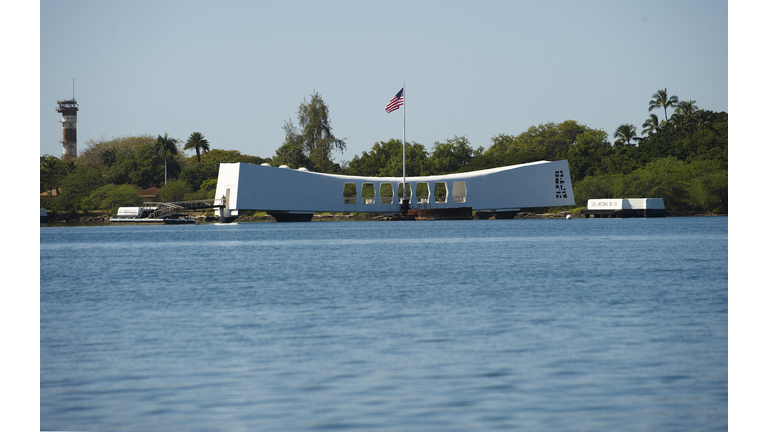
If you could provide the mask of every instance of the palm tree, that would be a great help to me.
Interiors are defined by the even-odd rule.
[[[78,165],[76,161],[71,159],[64,162],[64,170],[66,174],[71,174],[75,172],[78,166]]]
[[[102,161],[107,168],[109,169],[117,160],[117,152],[113,149],[108,149],[102,153]]]
[[[698,129],[702,130],[711,131],[716,135],[720,134],[718,130],[714,128],[715,117],[713,111],[697,110],[694,115],[694,120]]]
[[[655,133],[660,129],[661,125],[658,118],[655,114],[650,114],[649,118],[643,124],[643,128],[642,134],[650,136],[651,133]]]
[[[201,133],[197,132],[193,132],[190,136],[186,142],[184,150],[187,150],[193,148],[195,149],[197,155],[198,163],[201,163],[200,154],[201,149],[205,152],[209,151],[210,147],[208,142]]]
[[[675,112],[687,118],[693,118],[695,113],[700,109],[695,105],[696,101],[690,100],[692,101],[684,101],[678,103]]]
[[[695,124],[693,118],[685,115],[680,112],[675,112],[670,118],[669,124],[672,129],[676,135],[677,138],[681,138],[685,136],[690,136],[694,133]]]
[[[629,124],[625,124],[618,127],[614,134],[614,138],[620,138],[614,144],[624,144],[631,145],[633,140],[637,140],[636,131],[636,126]]]
[[[56,172],[58,163],[58,159],[52,156],[48,156],[43,160],[41,162],[41,170],[47,178],[47,184],[46,188],[52,188],[53,183],[53,179]],[[50,196],[52,189],[47,190]]]
[[[649,103],[649,112],[656,108],[663,108],[665,113],[665,121],[669,121],[667,114],[667,108],[677,106],[678,102],[678,98],[674,95],[668,98],[667,93],[667,88],[657,91],[652,97],[652,99]]]
[[[167,184],[167,160],[168,156],[177,155],[177,148],[176,146],[177,140],[173,138],[169,138],[166,131],[165,136],[161,137],[159,134],[154,145],[154,149],[156,153],[160,155],[164,158],[165,168],[165,184]]]

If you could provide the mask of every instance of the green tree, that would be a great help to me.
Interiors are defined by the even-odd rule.
[[[695,121],[697,125],[697,130],[704,134],[710,132],[716,136],[721,136],[720,130],[715,126],[719,124],[722,128],[722,124],[727,126],[727,113],[714,113],[713,111],[697,109],[694,114]]]
[[[102,156],[102,160],[104,164],[107,168],[111,168],[111,167],[117,160],[117,154],[116,150],[112,149],[109,149],[104,152]]]
[[[203,182],[200,186],[199,190],[185,195],[184,198],[186,200],[197,200],[214,199],[217,183],[217,179],[208,179]]]
[[[201,163],[212,163],[216,164],[223,163],[235,163],[239,162],[244,163],[249,163],[258,165],[267,162],[271,162],[271,158],[261,158],[257,156],[243,155],[239,151],[235,150],[211,149],[201,155]]]
[[[75,173],[78,167],[78,163],[76,159],[69,159],[65,161],[63,161],[63,169],[66,174],[71,174]]]
[[[211,179],[216,179],[218,176],[219,164],[213,163],[194,163],[186,166],[182,169],[179,175],[179,179],[185,180],[192,190],[198,190],[204,181]]]
[[[660,129],[660,125],[658,117],[654,114],[650,114],[648,119],[643,123],[643,127],[642,134],[649,136],[656,133]]]
[[[615,144],[620,144],[631,145],[633,140],[637,140],[636,129],[635,125],[629,124],[624,124],[619,126],[616,130],[614,134],[614,138],[618,138],[615,142]]]
[[[92,192],[103,185],[104,181],[96,169],[89,167],[80,167],[63,179],[61,183],[61,192],[57,199],[57,203],[56,210],[59,210],[72,213],[80,211],[89,211],[88,204],[83,202]]]
[[[531,162],[539,160],[555,160],[565,157],[570,147],[575,144],[577,136],[584,132],[586,128],[572,120],[568,120],[558,124],[552,122],[536,126],[530,128],[507,143],[505,153],[520,153],[529,155],[526,159],[531,159],[520,163]],[[492,151],[493,147],[487,151]]]
[[[330,172],[334,165],[330,156],[333,150],[343,152],[346,148],[345,140],[337,138],[333,135],[329,117],[329,109],[317,92],[311,95],[309,103],[305,100],[299,107],[297,112],[298,118],[298,128],[289,120],[285,123],[284,128],[286,135],[284,144],[298,145],[317,171],[324,172]]]
[[[668,157],[655,160],[644,167],[624,176],[618,177],[613,186],[613,195],[619,197],[634,197],[663,198],[667,211],[680,211],[688,208],[689,192],[688,188],[691,178],[690,167],[683,162],[673,157]]]
[[[611,154],[603,160],[599,161],[602,171],[609,174],[628,174],[642,166],[642,164],[637,161],[638,149],[636,146],[628,145],[618,143],[613,146]]]
[[[50,191],[55,189],[55,178],[57,177],[59,170],[59,159],[50,155],[46,155],[41,158],[40,168],[41,172],[41,188],[40,192]]]
[[[403,150],[402,141],[398,139],[392,139],[386,142],[379,142],[375,143],[370,153],[364,151],[360,157],[356,156],[349,163],[348,171],[349,175],[384,177],[402,177],[403,161]],[[427,151],[423,145],[416,143],[410,143],[405,147],[406,159],[406,176],[414,176],[429,175],[430,163]]]
[[[431,175],[447,174],[456,172],[462,167],[469,163],[473,157],[474,151],[466,137],[454,137],[449,139],[444,143],[436,142],[429,157],[431,165]]]
[[[678,102],[675,113],[679,114],[685,117],[693,117],[699,109],[695,104],[697,102],[693,100]]]
[[[307,157],[300,146],[293,142],[286,142],[277,150],[275,155],[272,160],[276,166],[286,165],[294,169],[305,167],[310,170],[314,170],[314,165]]]
[[[654,93],[650,102],[648,110],[649,112],[656,108],[663,108],[665,115],[665,121],[668,122],[669,120],[667,113],[667,108],[677,106],[678,102],[678,97],[674,95],[668,97],[666,88],[655,93]]]
[[[107,183],[122,184],[132,184],[144,189],[154,186],[161,186],[164,182],[167,167],[167,175],[172,178],[179,175],[184,161],[178,154],[172,158],[166,159],[155,151],[154,144],[150,143],[141,147],[132,153],[127,153],[119,156],[117,161],[107,172],[104,177]]]
[[[145,134],[137,136],[130,135],[108,139],[102,137],[97,140],[88,140],[83,147],[86,149],[79,153],[78,158],[78,163],[85,166],[89,166],[96,169],[101,173],[105,173],[122,157],[127,154],[132,154],[140,147],[153,144],[155,140],[152,135]]]
[[[164,185],[160,190],[160,194],[163,201],[174,202],[183,201],[185,195],[191,192],[190,188],[186,181],[182,180],[172,180]]]
[[[123,185],[107,184],[97,189],[90,194],[89,197],[83,200],[83,207],[90,211],[97,209],[105,209],[111,216],[120,206],[129,206],[131,207],[138,206],[142,203],[142,199],[138,194],[140,188],[130,185]]]
[[[193,132],[188,139],[183,149],[186,150],[194,148],[197,156],[198,163],[202,162],[201,161],[200,156],[201,149],[204,152],[210,151],[210,147],[209,143],[200,132]]]
[[[574,183],[573,188],[575,203],[576,207],[586,207],[589,199],[596,199],[609,198],[613,197],[613,184],[620,175],[601,175],[599,176],[589,176],[585,177],[580,181]]]
[[[704,161],[702,162],[694,163],[694,170],[698,172],[691,182],[689,189],[689,194],[691,201],[691,207],[696,210],[718,213],[728,213],[728,174],[727,170],[720,168],[715,168],[711,166],[714,161]]]
[[[552,122],[531,127],[526,131],[517,136],[501,134],[492,138],[493,145],[479,156],[473,158],[471,162],[459,170],[463,172],[525,163],[543,160],[558,160],[567,158],[571,147],[575,145],[579,136],[589,130],[586,126],[581,125],[574,121],[568,120],[558,124]]]
[[[406,143],[405,153],[406,165],[406,173],[407,177],[430,175],[431,166],[425,146],[415,142]],[[390,159],[383,172],[384,176],[398,177],[402,177],[403,173],[403,152],[401,144],[399,147],[399,157]],[[395,142],[401,142],[399,139]]]
[[[178,150],[176,145],[178,140],[173,138],[169,138],[167,132],[162,136],[158,135],[154,145],[154,149],[156,153],[162,156],[164,160],[165,172],[164,184],[168,184],[168,172],[167,161],[169,156],[173,156],[177,154]]]
[[[348,171],[350,175],[367,176],[377,177],[384,176],[392,159],[402,161],[403,153],[402,141],[393,139],[386,142],[376,142],[371,149],[370,153],[365,151],[359,156],[355,155],[352,161],[349,162]],[[402,167],[400,174],[402,176]]]
[[[682,101],[684,102],[679,102],[670,122],[676,129],[679,135],[691,137],[700,125],[699,121],[697,117],[697,113],[699,110],[694,101]]]
[[[569,148],[568,156],[569,168],[571,176],[573,182],[579,181],[588,176],[595,176],[609,173],[610,171],[605,163],[608,159],[613,154],[614,150],[608,140],[608,136],[604,131],[600,130],[587,129],[584,133],[578,136],[575,144]]]

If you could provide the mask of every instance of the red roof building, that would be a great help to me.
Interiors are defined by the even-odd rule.
[[[151,187],[149,188],[138,192],[138,195],[143,198],[143,202],[161,202],[160,195],[160,189],[156,187]]]

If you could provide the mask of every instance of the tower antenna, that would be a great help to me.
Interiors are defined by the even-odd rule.
[[[73,101],[75,98],[75,79],[74,77],[72,78],[73,82],[73,99],[72,97]]]

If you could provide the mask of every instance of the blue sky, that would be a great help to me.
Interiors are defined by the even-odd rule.
[[[502,134],[516,135],[537,124],[573,120],[611,134],[624,122],[640,127],[648,117],[648,102],[655,91],[664,88],[682,100],[694,99],[700,108],[728,112],[728,4],[725,0],[627,1],[356,1],[125,1],[40,1],[40,154],[61,155],[59,114],[55,112],[56,100],[72,97],[74,83],[79,104],[78,151],[84,150],[87,140],[127,135],[164,134],[184,140],[193,132],[203,132],[213,148],[234,149],[250,155],[271,157],[284,140],[283,122],[295,118],[298,105],[316,90],[330,108],[331,125],[336,136],[347,140],[347,152],[333,154],[337,163],[369,150],[375,142],[402,137],[402,110],[387,114],[383,109],[391,97],[406,84],[406,138],[428,147],[455,136],[466,136],[473,147],[490,147],[492,137]]]

